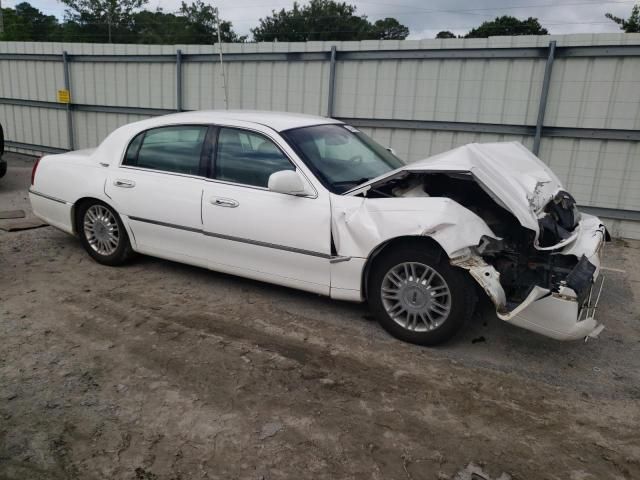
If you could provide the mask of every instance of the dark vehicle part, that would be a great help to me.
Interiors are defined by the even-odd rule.
[[[7,165],[6,160],[3,160],[2,157],[4,153],[5,145],[4,138],[4,134],[2,125],[0,123],[0,178],[2,178],[6,173],[7,169]]]

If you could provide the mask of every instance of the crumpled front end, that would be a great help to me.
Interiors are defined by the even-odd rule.
[[[485,225],[478,229],[477,224],[461,225],[462,215],[450,216],[453,210],[444,211],[444,220],[450,219],[447,239],[439,234],[439,227],[423,230],[423,235],[432,237],[443,247],[453,265],[466,269],[494,303],[499,318],[519,326],[556,339],[569,340],[598,335],[602,328],[594,318],[602,282],[599,276],[602,248],[609,235],[599,218],[579,212],[573,198],[547,166],[521,145],[512,143],[471,144],[407,166],[346,193],[373,201],[398,201],[397,210],[404,211],[403,204],[416,208],[418,199],[423,206],[445,198],[469,211]],[[458,249],[452,249],[453,243],[447,244],[448,238],[455,238]],[[429,218],[429,212],[425,209],[423,218]]]
[[[484,243],[457,253],[451,260],[452,264],[467,269],[495,304],[498,317],[515,325],[558,340],[572,340],[597,336],[604,327],[596,321],[597,307],[605,277],[599,276],[603,246],[608,234],[598,218],[590,215],[582,214],[571,243],[551,253],[541,252],[510,264],[505,259],[509,254],[504,250],[491,250]]]

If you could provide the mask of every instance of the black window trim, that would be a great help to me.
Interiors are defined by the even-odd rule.
[[[289,162],[297,173],[302,174],[315,191],[315,187],[301,171],[298,165],[291,158],[277,143],[273,138],[263,132],[245,127],[232,126],[220,124],[216,124],[215,126],[217,130],[215,138],[214,151],[210,164],[210,173],[207,178],[213,181],[238,186],[269,191],[268,187],[264,187],[220,179],[215,176],[218,152],[219,136],[222,129],[238,130],[242,132],[248,132],[256,134],[270,141]],[[315,192],[315,196],[317,196],[317,192]]]
[[[216,130],[217,127],[208,123],[186,123],[184,124],[169,124],[152,127],[141,131],[135,134],[129,141],[123,153],[119,166],[121,168],[131,169],[149,172],[154,172],[162,174],[186,177],[189,178],[197,178],[204,179],[208,178],[206,169],[202,167],[207,163],[205,158],[206,148],[210,146],[208,142],[212,130]],[[139,153],[145,138],[149,131],[174,127],[190,127],[207,128],[204,139],[203,138],[200,154],[200,160],[197,175],[169,171],[165,170],[142,167],[135,165],[129,165],[125,164],[127,153],[131,145],[138,137],[142,135],[142,139],[136,151],[136,161],[137,163]]]
[[[258,134],[270,140],[292,164],[296,172],[302,175],[314,193],[306,198],[315,199],[319,196],[318,190],[307,174],[298,165],[299,160],[306,168],[310,168],[304,159],[281,132],[274,131],[286,145],[295,152],[299,159],[295,160],[286,152],[282,148],[274,137],[269,134],[259,130],[244,126],[228,125],[220,123],[177,123],[151,127],[135,134],[128,142],[122,154],[118,167],[121,168],[189,178],[201,179],[211,182],[217,182],[233,186],[269,191],[268,188],[226,181],[215,178],[214,174],[217,155],[217,148],[219,133],[222,128],[238,129]],[[134,166],[124,164],[129,147],[134,140],[140,135],[156,129],[177,126],[189,126],[208,127],[203,146],[199,175],[193,175]],[[211,160],[207,162],[205,157],[204,162],[208,164],[203,170],[202,165],[205,146],[212,148]],[[329,192],[321,179],[310,169],[312,176]],[[259,124],[268,128],[273,129],[265,125]]]

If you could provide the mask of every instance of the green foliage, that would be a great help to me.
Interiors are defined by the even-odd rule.
[[[511,16],[503,16],[495,18],[495,20],[482,23],[479,27],[472,29],[469,33],[465,35],[465,38],[485,38],[493,36],[543,35],[547,35],[548,31],[542,27],[537,18],[530,17],[525,20],[520,20]]]
[[[627,33],[640,33],[640,5],[635,5],[632,9],[630,17],[627,19],[620,18],[608,13],[605,16],[620,25],[620,29]]]
[[[149,0],[59,0],[68,7],[66,11],[66,19],[77,35],[85,34],[89,37],[88,41],[93,41],[97,37],[101,41],[111,41],[125,42],[132,22],[132,16],[134,12],[142,8]]]
[[[357,16],[355,6],[330,0],[311,0],[308,4],[301,6],[295,1],[292,9],[288,10],[282,9],[278,12],[272,10],[272,15],[261,19],[258,26],[251,30],[255,41],[289,41],[294,42],[334,40],[397,39],[405,39],[409,33],[409,29],[393,18],[388,18],[371,23],[367,20],[366,16]]]
[[[405,39],[409,34],[409,28],[401,24],[394,18],[387,17],[387,18],[379,20],[373,23],[371,31],[373,38],[383,40],[392,40]]]
[[[453,33],[449,31],[439,31],[435,38],[438,39],[443,39],[456,38],[456,35]]]
[[[31,41],[104,42],[158,44],[208,44],[217,43],[217,19],[215,9],[201,0],[196,0],[190,3],[183,2],[177,13],[165,13],[161,8],[154,11],[140,10],[149,0],[60,0],[69,7],[66,12],[65,21],[61,23],[53,16],[47,16],[26,2],[16,5],[15,9],[7,8],[3,9],[5,32],[0,40]],[[246,40],[246,36],[238,36],[233,30],[231,22],[220,20],[221,38],[223,42],[241,42]]]
[[[4,34],[0,36],[0,40],[11,41],[54,41],[60,39],[60,26],[55,16],[45,15],[39,10],[31,6],[29,3],[24,2],[16,5],[14,9],[8,8],[2,8],[4,28]]]

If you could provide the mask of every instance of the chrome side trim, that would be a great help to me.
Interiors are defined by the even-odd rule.
[[[142,218],[133,216],[127,216],[130,220],[162,226],[196,233],[204,233],[202,229],[193,228],[159,221],[147,219]]]
[[[51,196],[38,192],[30,188],[29,193],[48,199],[62,204],[72,205],[72,203],[70,202],[65,201],[61,199]]]
[[[316,257],[326,259],[333,263],[345,261],[349,261],[352,257],[337,256],[333,256],[319,252],[311,251],[303,249],[249,239],[210,232],[201,229],[173,224],[164,222],[132,216],[127,217],[134,221],[157,225],[196,233],[200,233],[206,236],[237,242],[258,246]]]
[[[331,255],[297,248],[280,245],[254,240],[231,236],[204,231],[203,230],[203,235],[207,236],[253,245],[296,253],[311,256],[328,259],[332,259]]]

